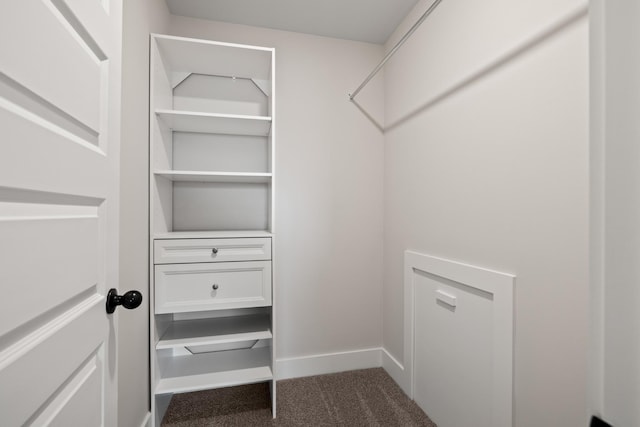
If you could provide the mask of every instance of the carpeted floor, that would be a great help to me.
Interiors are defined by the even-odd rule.
[[[382,368],[375,368],[320,376],[278,381],[277,388],[277,418],[273,420],[270,408],[269,388],[267,383],[174,395],[163,421],[162,427],[233,426],[237,427],[256,426],[328,426],[437,427],[414,402],[410,400]]]

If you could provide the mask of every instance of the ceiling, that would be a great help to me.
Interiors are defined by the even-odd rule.
[[[269,28],[381,44],[385,42],[400,22],[416,4],[418,0],[166,0],[172,14]]]

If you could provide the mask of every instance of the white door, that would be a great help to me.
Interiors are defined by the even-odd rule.
[[[0,5],[0,304],[0,426],[39,425],[80,426],[116,425],[115,381],[116,377],[115,317],[105,312],[105,296],[108,288],[117,286],[118,179],[117,175],[120,102],[121,0],[1,0]]]

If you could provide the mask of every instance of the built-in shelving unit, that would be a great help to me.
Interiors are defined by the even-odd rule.
[[[274,371],[275,343],[272,257],[275,178],[274,173],[275,120],[274,49],[162,35],[151,35],[150,143],[150,189],[151,363],[152,425],[159,427],[173,394],[260,382],[270,382],[273,414],[275,418],[276,387]]]

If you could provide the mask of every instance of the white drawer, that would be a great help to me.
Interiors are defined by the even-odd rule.
[[[271,238],[232,238],[230,239],[162,239],[154,241],[154,264],[213,262],[244,261],[271,260]]]
[[[155,310],[156,314],[239,308],[267,306],[271,305],[271,261],[266,261],[249,262],[212,263],[200,264],[177,264],[159,265],[155,267]]]

